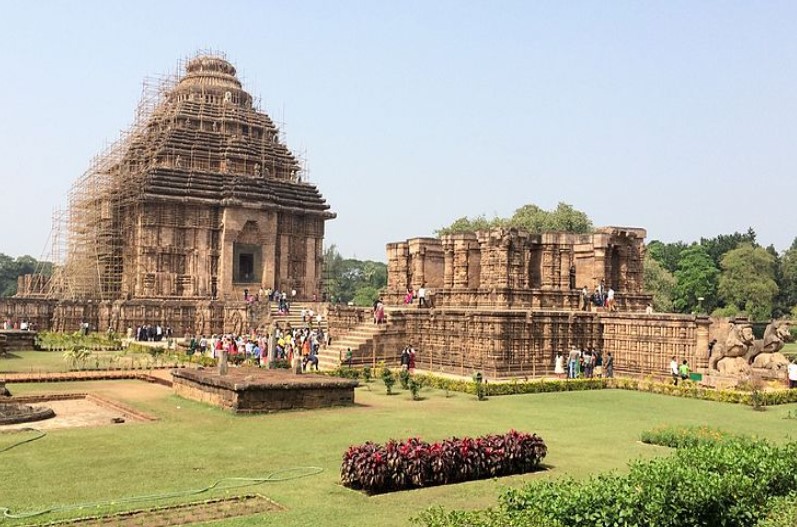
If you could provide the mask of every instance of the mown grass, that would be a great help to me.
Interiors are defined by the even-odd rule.
[[[216,526],[283,525],[405,526],[420,511],[434,504],[459,509],[494,505],[499,489],[536,479],[567,475],[582,477],[590,473],[623,468],[629,459],[666,454],[669,450],[639,443],[641,431],[665,424],[708,425],[732,432],[757,435],[778,441],[797,434],[797,420],[784,419],[797,405],[787,405],[758,412],[742,406],[615,390],[494,397],[481,403],[473,396],[424,389],[422,401],[412,401],[408,391],[387,397],[380,382],[357,390],[355,407],[254,416],[236,416],[215,408],[175,397],[168,388],[134,381],[11,385],[14,394],[66,391],[95,392],[133,406],[158,417],[158,422],[53,431],[43,439],[0,454],[0,505],[17,510],[31,510],[58,504],[102,500],[202,487],[227,476],[259,477],[275,470],[298,466],[319,466],[324,472],[304,479],[263,485],[254,489],[286,507],[286,511],[215,522]],[[345,488],[338,483],[341,456],[349,444],[417,436],[429,439],[502,432],[511,428],[539,433],[548,443],[547,472],[369,497]],[[13,438],[0,434],[0,448]]]

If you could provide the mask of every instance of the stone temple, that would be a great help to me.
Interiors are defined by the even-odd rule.
[[[388,284],[383,299],[388,307],[387,323],[367,334],[367,340],[354,349],[354,361],[364,364],[398,364],[400,350],[410,342],[418,350],[417,365],[418,369],[464,375],[479,370],[491,378],[552,376],[555,354],[591,347],[613,353],[617,373],[637,375],[666,372],[672,355],[688,360],[693,368],[706,368],[710,321],[707,316],[645,313],[652,296],[644,293],[643,272],[645,229],[605,226],[589,234],[552,233],[534,234],[515,229],[499,229],[431,238],[418,238],[387,244]],[[616,310],[591,307],[584,311],[580,291],[585,285],[591,293],[598,284],[615,290]],[[340,331],[357,326],[357,315],[348,308],[337,308],[330,321]],[[403,301],[409,287],[417,291],[422,286],[431,291],[430,308],[420,308],[417,301],[407,306]],[[348,347],[353,341],[340,341],[338,346]]]
[[[21,280],[15,310],[23,299],[42,300],[22,305],[27,317],[43,328],[74,330],[85,320],[99,328],[119,330],[147,321],[163,321],[179,331],[206,333],[245,329],[247,313],[244,292],[256,293],[260,288],[296,289],[300,299],[321,293],[324,222],[336,217],[316,187],[303,180],[302,165],[284,143],[272,119],[258,108],[252,96],[244,90],[232,64],[219,55],[198,55],[185,64],[183,73],[146,90],[133,127],[106,152],[98,157],[70,191],[68,212],[62,216],[61,257],[51,281],[34,275]]]

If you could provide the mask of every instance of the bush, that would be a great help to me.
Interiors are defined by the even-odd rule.
[[[387,395],[392,395],[392,388],[396,381],[395,376],[392,371],[388,367],[384,367],[382,371],[381,376],[383,382],[385,386]]]
[[[767,507],[767,511],[764,518],[756,524],[756,527],[793,527],[797,525],[797,494],[793,493],[785,497],[781,497],[771,500]]]
[[[789,495],[797,486],[797,465],[793,461],[797,455],[797,443],[789,443],[778,447],[761,440],[743,437],[714,437],[714,432],[704,432],[698,429],[682,434],[692,439],[684,440],[676,433],[672,444],[685,444],[673,456],[631,463],[629,473],[624,475],[614,473],[599,475],[580,481],[569,479],[541,482],[505,491],[492,515],[492,524],[475,523],[471,525],[510,525],[527,517],[536,518],[572,527],[647,526],[688,527],[697,526],[752,527],[758,519],[764,516],[773,498]],[[437,513],[425,524],[430,527],[445,526]]]
[[[407,384],[412,396],[413,400],[420,400],[420,391],[423,386],[423,379],[419,379],[414,376],[408,378]]]
[[[706,444],[715,444],[732,437],[731,435],[721,430],[705,426],[684,426],[680,427],[670,426],[666,426],[643,432],[641,436],[641,441],[645,443],[675,448],[680,448],[693,447]]]
[[[341,471],[342,485],[372,494],[403,490],[413,488],[448,484],[484,478],[524,473],[539,469],[540,463],[547,453],[547,447],[538,435],[512,431],[502,435],[489,435],[476,438],[454,438],[430,444],[415,437],[401,442],[390,440],[384,446],[370,442],[357,446],[351,446],[344,455]]]
[[[399,372],[398,376],[400,385],[402,389],[407,390],[411,387],[409,386],[410,374],[407,369],[402,368]]]

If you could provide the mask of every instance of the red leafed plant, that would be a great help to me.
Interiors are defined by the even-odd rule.
[[[356,446],[350,446],[344,455],[341,470],[342,485],[372,494],[396,491],[419,487],[449,484],[484,478],[531,472],[539,469],[542,459],[546,456],[547,448],[542,438],[536,435],[512,430],[504,434],[487,435],[476,438],[452,438],[430,444],[418,438],[411,438],[401,442],[390,439],[384,446],[370,442]]]

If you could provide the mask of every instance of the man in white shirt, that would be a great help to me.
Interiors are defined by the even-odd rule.
[[[797,359],[794,359],[788,366],[788,371],[789,389],[793,389],[797,388]]]
[[[422,284],[422,285],[418,291],[419,308],[422,307],[427,307],[426,298],[426,291],[425,284]]]
[[[672,356],[672,359],[670,363],[670,367],[671,373],[673,380],[673,384],[676,385],[678,384],[679,374],[679,366],[675,356]]]

